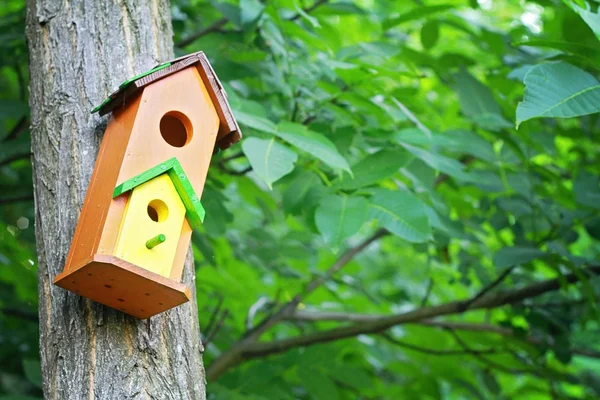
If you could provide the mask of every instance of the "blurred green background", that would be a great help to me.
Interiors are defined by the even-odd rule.
[[[582,272],[600,264],[599,115],[600,18],[595,1],[393,0],[171,0],[176,55],[204,50],[228,91],[230,102],[246,136],[242,142],[213,159],[202,201],[207,211],[204,229],[193,236],[200,321],[205,343],[205,363],[209,372],[209,399],[594,399],[600,397],[600,317],[597,306],[600,284]],[[41,399],[38,340],[36,262],[28,106],[28,76],[24,3],[10,0],[0,3],[0,400]],[[574,273],[582,282],[571,286],[563,278],[557,290],[481,310],[460,312],[436,320],[397,325],[387,330],[254,357],[212,380],[209,366],[261,320],[324,274],[345,255],[352,254],[347,265],[301,302],[298,317],[275,325],[263,338],[265,342],[306,336],[351,324],[348,312],[380,316],[498,293]],[[376,233],[388,232],[365,249],[356,247]]]

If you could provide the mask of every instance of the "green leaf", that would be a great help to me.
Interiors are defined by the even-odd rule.
[[[41,365],[39,360],[23,359],[23,366],[25,373],[25,375],[30,383],[39,388],[42,388],[42,384]]]
[[[344,170],[351,174],[353,174],[346,160],[340,155],[335,146],[331,141],[321,134],[307,129],[304,125],[288,122],[283,122],[278,125],[277,131],[275,134],[296,147],[310,154],[314,157],[319,159],[332,168]]]
[[[301,384],[310,395],[313,398],[319,400],[339,400],[339,394],[336,386],[332,380],[326,375],[314,368],[309,368],[305,367],[303,368],[298,368],[297,374]]]
[[[386,20],[383,24],[383,28],[386,30],[403,23],[413,20],[421,19],[431,15],[443,12],[454,8],[454,6],[449,4],[440,4],[442,5],[424,6],[420,6],[409,11],[405,13],[398,17]]]
[[[333,195],[322,199],[321,204],[316,210],[315,219],[316,224],[320,232],[329,244],[336,248],[348,237],[356,233],[362,226],[367,219],[369,204],[365,198],[361,197],[354,197],[343,195]]]
[[[436,20],[432,20],[425,23],[421,29],[420,34],[420,38],[422,46],[426,49],[430,49],[435,46],[438,40],[439,36],[439,24]]]
[[[276,125],[268,119],[253,114],[249,114],[239,110],[235,112],[236,121],[241,124],[260,131],[268,133],[275,134],[277,130]]]
[[[11,160],[26,158],[31,152],[31,144],[29,135],[21,135],[18,139],[14,140],[7,140],[2,142],[2,146],[0,146],[0,165],[7,163]]]
[[[25,115],[28,109],[27,105],[24,102],[17,100],[0,99],[0,119],[7,118],[12,118],[17,119]]]
[[[573,190],[576,202],[582,205],[595,208],[600,208],[600,178],[596,175],[590,173],[584,170],[579,173],[573,182]]]
[[[250,25],[255,22],[259,18],[263,11],[265,6],[261,2],[257,0],[240,0],[240,18],[242,26],[246,26]]]
[[[233,4],[219,1],[211,1],[211,5],[220,12],[222,13],[225,18],[237,26],[241,26],[240,15],[240,10],[237,4]]]
[[[595,47],[589,46],[584,44],[562,41],[535,39],[522,41],[512,43],[513,46],[525,46],[547,48],[555,49],[565,53],[578,55],[587,59],[592,63],[600,61],[600,50],[597,46]]]
[[[536,248],[530,247],[508,247],[502,249],[495,254],[494,259],[494,265],[498,268],[504,268],[519,264],[525,264],[532,261],[532,260],[540,258],[548,254]]]
[[[206,211],[206,215],[203,224],[207,234],[216,237],[226,234],[227,224],[233,220],[233,216],[225,206],[227,199],[222,192],[207,184],[204,189],[202,195],[202,205]]]
[[[269,140],[250,137],[242,142],[242,149],[249,161],[255,173],[272,189],[272,184],[279,179],[292,171],[297,160],[297,154],[293,151],[275,141],[275,137]]]
[[[600,14],[589,11],[578,6],[574,6],[575,11],[578,13],[585,22],[592,30],[599,39],[600,37]]]
[[[597,240],[600,240],[600,217],[596,217],[591,220],[587,222],[584,226],[589,235]]]
[[[480,136],[472,132],[463,130],[449,130],[441,134],[437,134],[433,136],[433,144],[442,149],[463,154],[469,154],[480,159],[491,162],[497,161],[497,157],[491,143]]]
[[[517,127],[523,122],[531,119],[545,117],[566,118],[590,114],[600,111],[600,84],[592,75],[574,66],[564,62],[557,62],[538,65],[529,70],[524,80],[525,92],[523,101],[519,103],[516,112],[516,123]]]
[[[372,386],[371,380],[370,376],[365,369],[349,366],[339,366],[335,372],[335,378],[340,381],[349,386],[356,388],[360,390],[364,390]]]
[[[21,395],[0,395],[0,400],[41,400],[40,398],[32,397]]]
[[[502,115],[500,107],[496,101],[490,89],[481,83],[465,70],[461,70],[460,72],[454,75],[456,83],[456,88],[463,113],[474,122],[483,128],[496,131],[511,125],[506,121]]]
[[[413,158],[408,152],[400,150],[393,150],[382,150],[366,157],[353,166],[352,170],[354,177],[349,179],[347,178],[341,182],[342,189],[350,190],[371,185],[382,180],[390,177],[396,173],[401,168],[409,163]]]
[[[311,189],[314,188],[320,184],[319,178],[315,174],[306,172],[295,177],[289,185],[283,194],[282,203],[284,208],[288,213],[295,214],[300,210],[305,203],[305,199]]]
[[[411,192],[403,191],[377,190],[371,199],[370,212],[370,218],[377,219],[381,225],[396,235],[410,242],[418,243],[427,241],[430,237],[431,233],[428,216],[424,204],[415,196]]]
[[[411,153],[423,161],[431,167],[448,175],[459,178],[466,179],[466,175],[464,171],[465,166],[457,160],[414,146],[407,144],[399,143]]]

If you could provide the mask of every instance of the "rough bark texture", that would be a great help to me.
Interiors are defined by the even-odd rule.
[[[168,0],[29,0],[27,6],[27,34],[30,57],[31,86],[30,90],[37,243],[39,263],[40,339],[44,392],[47,399],[205,399],[205,381],[195,296],[193,301],[146,321],[140,321],[51,285],[53,278],[62,270],[83,201],[107,119],[90,114],[89,110],[101,101],[125,79],[172,57],[172,32]],[[183,280],[195,288],[193,263],[189,252]]]

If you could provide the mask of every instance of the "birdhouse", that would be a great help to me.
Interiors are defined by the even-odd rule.
[[[205,55],[199,52],[161,64],[147,72],[126,81],[100,105],[91,111],[102,115],[112,112],[112,117],[106,129],[63,272],[54,279],[55,284],[80,295],[139,318],[147,318],[188,301],[191,291],[181,280],[185,258],[193,229],[202,223],[205,213],[200,200],[211,157],[216,148],[225,149],[240,140],[241,134],[227,101],[226,94]]]

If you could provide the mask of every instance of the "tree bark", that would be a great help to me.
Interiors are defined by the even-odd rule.
[[[205,379],[195,297],[188,303],[145,321],[140,321],[52,285],[53,278],[62,270],[93,168],[107,120],[90,114],[90,108],[98,104],[124,80],[172,57],[172,30],[168,0],[27,0],[27,35],[30,58],[30,102],[39,286],[40,343],[44,394],[47,399],[205,399]],[[183,280],[195,289],[193,261],[189,251]]]

